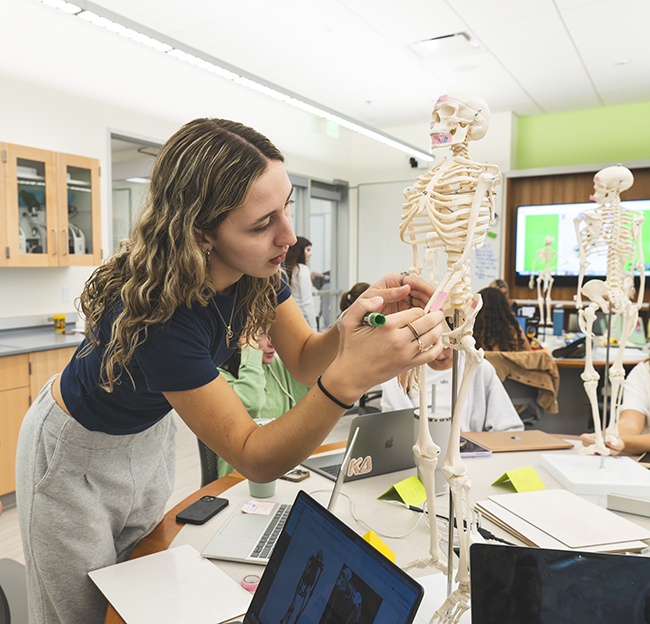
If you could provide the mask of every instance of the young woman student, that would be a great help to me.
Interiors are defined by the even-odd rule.
[[[185,125],[163,146],[152,171],[149,199],[130,241],[92,274],[79,300],[86,319],[86,338],[66,369],[47,383],[25,417],[19,439],[17,465],[17,500],[28,578],[30,622],[101,624],[108,604],[87,575],[88,571],[126,560],[137,542],[159,523],[174,481],[175,431],[169,412],[174,409],[200,439],[249,479],[267,483],[295,467],[316,449],[348,407],[370,388],[414,366],[430,362],[440,353],[441,313],[424,314],[422,309],[434,290],[419,278],[392,273],[380,280],[347,311],[340,324],[321,334],[312,333],[292,298],[282,266],[287,249],[297,240],[291,228],[289,207],[292,188],[280,153],[267,138],[237,122],[200,118]],[[256,424],[216,368],[230,356],[242,336],[253,338],[260,330],[267,334],[293,377],[312,388],[292,410],[262,428]],[[365,312],[378,310],[389,316],[386,325],[378,329],[361,324]]]

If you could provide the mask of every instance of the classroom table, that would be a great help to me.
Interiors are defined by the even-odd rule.
[[[394,484],[417,473],[414,468],[402,471],[343,484],[334,513],[353,529],[363,535],[371,528],[396,555],[396,564],[401,565],[428,555],[429,530],[420,514],[376,498]],[[228,508],[203,526],[180,525],[175,522],[175,515],[192,502],[205,495],[225,496],[233,509],[242,501],[250,498],[246,481],[236,472],[202,488],[169,511],[156,529],[137,546],[131,558],[153,553],[167,548],[190,544],[200,552],[229,516]],[[575,448],[566,450],[494,453],[489,457],[465,458],[472,485],[470,496],[471,505],[492,495],[508,493],[513,490],[491,484],[507,471],[532,465],[547,489],[563,488],[541,465],[541,453],[546,452],[575,454]],[[333,482],[312,472],[308,479],[299,483],[278,481],[275,496],[266,500],[290,502],[299,490],[303,489],[323,505],[327,505]],[[215,563],[238,583],[247,574],[262,574],[263,566],[220,561]],[[516,544],[523,544],[517,538],[484,519],[481,524],[496,536]],[[448,494],[436,498],[436,513],[448,517]],[[105,624],[125,624],[113,608],[109,607]],[[650,529],[650,518],[625,514],[621,516]],[[415,568],[409,571],[416,578],[433,574],[436,570]],[[346,443],[335,443],[318,449],[326,453],[341,448]],[[604,497],[585,496],[585,498],[604,507]],[[442,538],[446,540],[446,530],[442,530]],[[351,510],[350,498],[354,505],[354,515]]]
[[[593,339],[592,358],[594,367],[599,368],[603,368],[606,366],[607,356],[604,337],[597,336]],[[648,357],[650,353],[646,347],[642,348],[626,346],[623,358],[623,365],[627,367],[633,366]],[[557,336],[553,335],[547,335],[546,338],[539,338],[541,345],[552,355],[553,351],[566,345],[566,335]],[[555,361],[559,368],[575,368],[584,369],[585,362],[585,358],[554,358]],[[610,346],[609,361],[610,367],[614,361],[618,354],[620,347],[612,345]]]

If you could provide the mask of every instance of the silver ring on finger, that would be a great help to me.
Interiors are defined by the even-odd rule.
[[[401,273],[400,286],[403,286],[404,284],[404,280],[405,276],[411,275],[409,271],[402,271]]]

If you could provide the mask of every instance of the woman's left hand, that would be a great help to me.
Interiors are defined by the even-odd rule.
[[[382,296],[385,302],[381,312],[385,314],[390,314],[416,307],[424,309],[435,292],[434,287],[419,276],[395,272],[391,272],[374,284],[360,296],[364,298],[371,298],[375,296]]]

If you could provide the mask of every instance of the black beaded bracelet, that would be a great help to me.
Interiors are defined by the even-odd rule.
[[[322,383],[320,375],[316,382],[317,383],[321,391],[331,400],[336,404],[341,407],[347,410],[352,408],[354,404],[350,405],[347,405],[338,400],[324,388]]]

